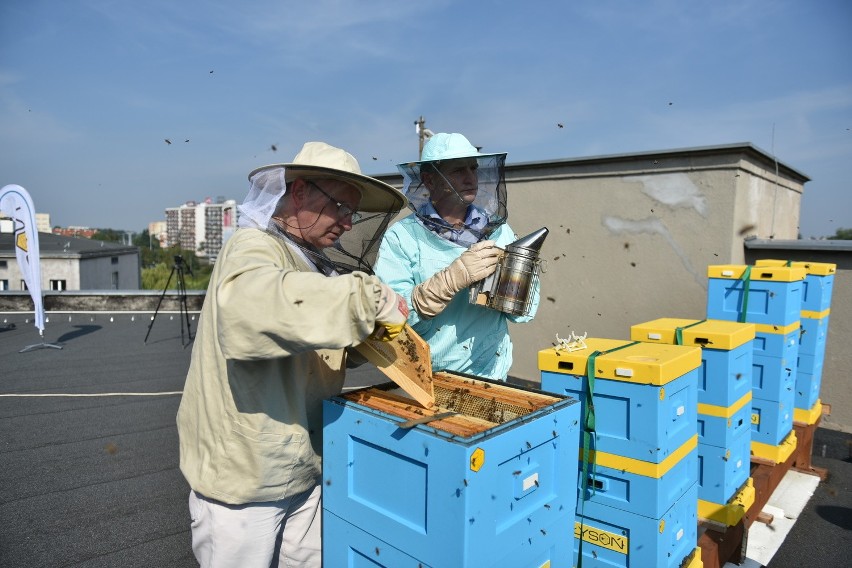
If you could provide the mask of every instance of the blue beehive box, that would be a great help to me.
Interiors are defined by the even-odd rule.
[[[580,405],[573,399],[483,379],[438,373],[433,376],[436,404],[433,410],[424,410],[391,383],[346,393],[323,402],[323,514],[323,554],[325,566],[393,566],[408,565],[469,567],[478,566],[528,566],[519,559],[540,559],[556,567],[565,553],[562,541],[570,542],[577,496],[577,450],[579,443]],[[447,412],[451,414],[427,423],[406,425],[407,421]]]
[[[800,321],[801,327],[799,338],[799,346],[798,353],[803,354],[813,355],[824,352],[827,340],[827,334],[830,316],[827,314],[821,317],[810,317],[802,316]]]
[[[673,318],[662,318],[631,326],[631,340],[651,343],[676,344],[701,347],[702,362],[698,382],[698,403],[728,408],[740,401],[752,389],[751,380],[753,347],[756,325],[749,323],[740,323],[722,320],[697,320]]]
[[[725,447],[703,444],[698,445],[699,484],[698,495],[699,499],[719,504],[726,504],[738,489],[744,484],[749,475],[750,465],[751,435],[745,433]]]
[[[803,283],[806,271],[802,268],[786,267],[749,267],[744,265],[710,265],[708,271],[707,318],[784,326],[799,321],[802,301]]]
[[[396,568],[400,567],[425,568],[448,566],[468,566],[475,567],[486,566],[498,568],[538,568],[547,567],[556,568],[570,566],[572,540],[562,538],[552,541],[550,547],[540,546],[517,547],[513,550],[507,551],[506,556],[498,559],[487,549],[473,551],[472,558],[467,562],[445,561],[434,564],[427,564],[421,559],[414,557],[404,549],[397,548],[374,535],[326,510],[323,517],[323,532],[334,536],[335,542],[329,546],[324,537],[323,546],[324,566],[359,568]],[[540,535],[551,534],[565,534],[564,520],[557,520],[550,526],[542,526]],[[439,549],[431,556],[447,558]]]
[[[582,477],[583,473],[582,452],[579,470],[580,494],[585,496],[586,503],[593,502],[649,517],[659,518],[697,481],[698,469],[697,434],[659,464],[632,459],[600,452],[590,452],[590,462],[586,464],[587,478],[585,493],[582,490]]]
[[[797,372],[812,375],[820,375],[824,366],[825,352],[818,353],[820,354],[813,355],[799,354],[797,361]]]
[[[830,263],[808,262],[789,262],[785,260],[767,259],[755,261],[755,266],[773,266],[777,267],[788,266],[805,269],[806,274],[803,284],[801,311],[822,312],[829,309],[830,305],[836,268],[836,264]]]
[[[756,324],[756,332],[754,342],[754,355],[776,357],[790,360],[794,359],[799,350],[799,339],[801,334],[800,327],[800,322],[797,321],[786,326]]]
[[[780,400],[767,400],[756,398],[752,398],[752,417],[751,422],[752,426],[751,437],[753,443],[758,443],[770,446],[779,446],[792,429],[795,396],[795,392],[791,391]]]
[[[804,284],[803,295],[802,310],[817,312],[822,312],[829,309],[831,300],[836,268],[836,264],[830,263],[813,263],[807,262],[800,265],[806,269],[807,273]],[[793,263],[794,266],[799,266],[799,263]]]
[[[685,559],[691,555],[697,544],[697,484],[694,484],[661,518],[646,517],[595,503],[584,503],[575,523],[574,536],[574,566],[580,551],[580,535],[582,535],[582,567],[587,568],[638,567],[679,568]]]
[[[783,399],[786,393],[793,393],[795,386],[798,358],[786,359],[774,357],[755,355],[753,359],[752,380],[752,391],[755,398],[778,401]]]
[[[728,447],[734,440],[751,431],[751,407],[752,393],[750,389],[740,400],[727,408],[699,403],[697,419],[698,440],[699,444],[707,444],[724,447]]]
[[[580,400],[585,413],[589,381],[586,375],[591,354],[602,352],[596,356],[593,387],[596,433],[594,450],[644,462],[660,463],[696,434],[697,392],[697,373],[701,362],[700,349],[695,347],[647,344],[607,339],[592,338],[584,340],[588,348],[570,352],[553,348],[539,351],[538,358],[542,390],[574,397]]]
[[[821,365],[811,373],[806,373],[799,371],[796,376],[795,393],[795,399],[794,403],[795,409],[810,410],[819,400],[822,375],[822,367]]]
[[[743,517],[753,504],[755,499],[755,490],[753,480],[750,476],[740,488],[736,490],[732,497],[726,503],[716,503],[699,499],[698,504],[698,515],[700,519],[705,519],[717,522],[729,526],[735,526]]]

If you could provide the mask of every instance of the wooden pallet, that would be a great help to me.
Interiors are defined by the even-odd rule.
[[[785,462],[777,464],[754,458],[751,464],[751,475],[755,489],[755,499],[753,504],[737,524],[730,527],[722,527],[717,525],[700,527],[698,544],[701,549],[704,568],[721,568],[728,562],[739,564],[744,560],[747,547],[748,530],[754,522],[772,522],[762,515],[762,511],[780,482],[790,469],[819,476],[822,481],[829,475],[827,470],[813,466],[811,460],[815,432],[821,421],[821,415],[814,424],[793,423],[797,441],[797,447]],[[830,406],[823,404],[823,415],[830,413]]]
[[[822,413],[813,425],[796,422],[793,425],[799,444],[806,448],[812,448],[808,451],[797,452],[793,454],[796,458],[793,464],[793,468],[798,471],[819,476],[822,482],[828,478],[829,473],[827,469],[814,466],[811,462],[813,440],[817,426],[821,423],[822,416],[830,414],[831,408],[829,404],[822,404]]]

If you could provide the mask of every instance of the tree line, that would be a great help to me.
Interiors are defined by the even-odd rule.
[[[162,290],[167,286],[171,289],[178,289],[176,270],[178,263],[175,257],[180,257],[185,286],[187,290],[206,290],[212,270],[212,266],[206,259],[198,257],[194,251],[177,246],[161,248],[158,239],[151,236],[146,229],[139,233],[132,233],[130,240],[131,245],[138,247],[140,252],[142,289],[151,290]],[[93,235],[91,239],[126,244],[127,240],[127,232],[111,229],[98,229]],[[176,274],[171,274],[174,268]]]

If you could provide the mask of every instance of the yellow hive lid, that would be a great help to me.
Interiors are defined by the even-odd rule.
[[[806,275],[805,269],[801,267],[771,266],[753,266],[750,275],[750,279],[754,280],[788,282],[793,282],[803,280]],[[741,279],[748,265],[710,265],[708,268],[708,277],[712,278]]]
[[[676,344],[676,328],[682,328],[682,345],[704,347],[722,350],[731,350],[738,347],[755,338],[756,328],[755,324],[721,320],[695,320],[672,318],[662,318],[648,322],[631,326],[631,339],[635,341],[651,342],[667,344]]]
[[[682,331],[683,345],[691,345],[723,350],[732,350],[754,339],[756,334],[756,325],[752,323],[744,323],[722,320],[708,320]]]
[[[676,329],[685,327],[696,323],[701,320],[673,318],[660,318],[651,321],[631,326],[631,340],[635,341],[668,344],[676,344]]]
[[[813,275],[824,276],[835,274],[836,270],[836,264],[832,263],[827,263],[803,261],[791,262],[791,266],[805,269],[807,274]],[[767,259],[755,260],[755,266],[787,266],[787,260]]]
[[[629,345],[631,341],[597,338],[586,338],[584,342],[588,348],[570,352],[563,350],[559,350],[554,347],[538,351],[538,360],[539,370],[580,375],[585,375],[589,356],[596,351],[603,352]]]
[[[700,347],[644,343],[635,343],[626,348],[596,357],[596,378],[603,378],[641,384],[664,385],[699,367],[701,363],[701,351]]]

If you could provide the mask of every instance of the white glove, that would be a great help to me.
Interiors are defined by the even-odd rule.
[[[491,275],[495,270],[502,256],[503,251],[495,245],[494,241],[486,240],[473,245],[458,258],[445,268],[414,288],[412,292],[412,304],[415,310],[424,318],[431,318],[441,313],[456,294],[463,289]]]
[[[376,319],[376,327],[371,337],[375,339],[379,339],[383,341],[391,341],[401,332],[407,320],[409,311],[405,298],[396,293],[392,288],[383,283],[381,285],[382,292],[380,297]]]

